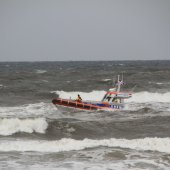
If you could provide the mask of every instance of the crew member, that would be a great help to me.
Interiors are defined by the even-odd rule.
[[[81,96],[78,94],[76,101],[81,102],[82,100]]]

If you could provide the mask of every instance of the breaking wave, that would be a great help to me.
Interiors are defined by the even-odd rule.
[[[153,93],[145,91],[143,92],[134,93],[130,99],[126,100],[128,102],[142,103],[149,102],[170,102],[170,92],[164,93]],[[73,92],[57,91],[52,92],[55,93],[59,95],[59,97],[68,99],[70,98],[75,99],[77,98],[77,94],[80,94],[84,101],[85,100],[94,100],[98,101],[102,100],[103,97],[106,92],[107,91],[100,91],[84,92]]]
[[[43,118],[27,119],[10,118],[1,118],[0,121],[0,135],[4,136],[8,136],[19,132],[33,133],[34,132],[41,133],[45,133],[46,128],[47,130],[48,125],[45,119]]]
[[[134,93],[132,98],[127,101],[132,102],[141,103],[150,102],[163,102],[167,103],[168,102],[169,104],[170,100],[170,92],[164,93],[152,93],[145,91],[146,92],[142,92]]]
[[[81,150],[89,148],[93,148],[102,146],[105,147],[116,147],[133,149],[138,150],[153,151],[157,151],[161,152],[170,153],[170,138],[154,138],[134,139],[130,140],[126,139],[119,139],[113,138],[109,139],[97,140],[87,139],[81,140],[77,140],[66,138],[62,138],[64,139],[53,141],[36,140],[31,140],[23,141],[25,140],[7,141],[1,141],[0,146],[0,151],[2,152],[15,151],[22,152],[26,151],[45,152],[57,152],[68,151]]]
[[[93,100],[98,101],[102,100],[103,97],[106,92],[104,91],[100,91],[84,92],[75,92],[77,91],[73,92],[75,91],[72,92],[58,91],[54,91],[51,93],[55,93],[59,95],[59,97],[67,99],[76,99],[78,94],[80,94],[84,101],[85,100]]]

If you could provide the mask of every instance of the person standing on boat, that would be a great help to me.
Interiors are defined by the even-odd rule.
[[[81,96],[78,94],[76,101],[81,102],[82,100]]]

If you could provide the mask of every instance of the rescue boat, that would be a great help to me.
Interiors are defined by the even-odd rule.
[[[132,93],[130,92],[124,92],[120,90],[122,85],[126,84],[123,81],[123,77],[122,75],[122,80],[120,80],[120,76],[118,74],[118,78],[114,86],[114,88],[109,89],[106,93],[101,101],[92,101],[76,100],[68,99],[56,98],[52,100],[52,103],[57,107],[61,107],[59,106],[70,108],[72,108],[84,110],[107,110],[111,111],[120,110],[124,109],[125,105],[125,104],[124,100],[129,98],[132,97]]]

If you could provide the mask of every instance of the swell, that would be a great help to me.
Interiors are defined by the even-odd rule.
[[[170,78],[170,61],[108,61],[100,61],[98,62],[31,62],[33,63],[26,62],[4,63],[0,63],[1,83],[0,81],[1,86],[0,105],[6,105],[6,106],[30,103],[31,101],[34,102],[47,100],[51,100],[50,91],[62,90],[67,91],[72,91],[89,92],[95,90],[106,90],[112,86],[112,77],[124,72],[124,80],[126,83],[125,89],[126,88],[132,89],[137,84],[135,91],[138,92],[146,91],[154,93],[154,92],[165,93],[170,90],[169,82]]]
[[[170,137],[169,127],[170,128],[169,122],[170,120],[170,116],[144,117],[146,118],[138,119],[125,120],[115,121],[114,116],[107,119],[100,119],[97,121],[85,121],[76,119],[66,118],[59,119],[55,120],[50,119],[38,118],[31,119],[31,118],[24,119],[20,119],[16,118],[10,119],[5,118],[0,120],[0,136],[23,137],[27,137],[33,139],[42,138],[40,139],[52,140],[64,138],[82,139],[87,138],[96,139],[113,138],[121,138],[123,137],[129,139],[149,137]]]
[[[147,117],[142,119],[126,120],[116,121],[111,117],[108,119],[97,121],[82,121],[71,119],[72,120],[65,119],[49,122],[49,124],[48,128],[46,132],[46,137],[51,139],[55,138],[59,138],[70,137],[75,139],[79,139],[88,138],[95,139],[112,138],[110,137],[120,138],[124,137],[128,139],[140,138],[147,137],[166,137],[170,136],[169,127],[170,129],[169,120],[170,122],[170,117],[164,116],[166,117],[158,116],[156,117]]]

